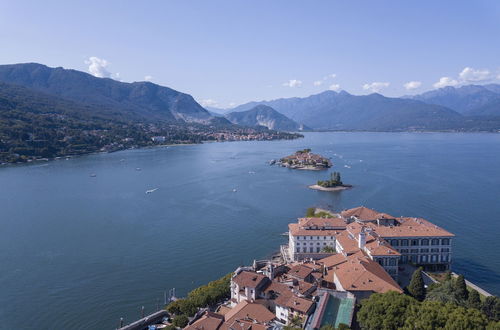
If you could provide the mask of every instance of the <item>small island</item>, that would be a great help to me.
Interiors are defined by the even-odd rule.
[[[341,180],[341,176],[339,172],[332,172],[329,180],[322,181],[320,180],[314,185],[310,185],[309,188],[312,189],[324,191],[336,191],[348,189],[352,187],[352,185],[344,184]]]
[[[280,159],[277,163],[278,165],[292,169],[313,170],[323,170],[332,167],[332,163],[329,159],[317,154],[312,153],[310,149],[304,149],[296,152],[292,155],[287,156]]]

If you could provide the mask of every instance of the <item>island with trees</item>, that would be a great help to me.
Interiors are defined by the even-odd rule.
[[[323,191],[337,191],[351,188],[352,186],[353,185],[345,184],[342,182],[340,172],[334,172],[332,173],[331,174],[330,179],[322,181],[322,180],[317,181],[317,183],[313,185],[310,185],[309,188],[312,189]]]
[[[292,169],[313,170],[322,170],[330,168],[333,164],[329,159],[317,154],[312,153],[310,149],[304,149],[298,151],[291,155],[282,158],[275,164]]]

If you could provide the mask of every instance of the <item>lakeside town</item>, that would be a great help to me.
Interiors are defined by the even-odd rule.
[[[423,329],[499,329],[500,300],[451,271],[453,234],[425,219],[410,217],[398,217],[361,206],[336,213],[318,209],[309,209],[307,216],[288,225],[288,243],[280,246],[280,253],[270,260],[254,260],[252,265],[238,267],[235,271],[218,280],[190,292],[186,298],[173,298],[166,308],[138,321],[121,328],[121,330],[146,329],[233,330],[298,329]],[[428,313],[431,308],[437,312]]]

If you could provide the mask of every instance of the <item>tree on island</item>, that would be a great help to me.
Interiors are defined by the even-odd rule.
[[[410,294],[412,296],[419,301],[423,301],[425,297],[425,286],[422,274],[422,269],[421,267],[414,271],[410,283],[408,287],[408,291]]]
[[[482,312],[486,314],[487,317],[491,320],[496,322],[500,320],[500,298],[499,298],[495,296],[489,296],[485,298],[485,299],[482,306]]]
[[[414,298],[394,291],[391,291],[383,294],[379,293],[372,294],[369,298],[362,301],[360,310],[357,314],[357,319],[362,329],[398,329],[402,327],[406,320],[409,307],[419,303]]]
[[[469,296],[467,302],[467,307],[470,308],[474,308],[480,310],[482,305],[481,302],[480,296],[478,292],[475,290],[473,288],[469,294]]]
[[[318,185],[322,187],[329,188],[343,185],[343,181],[342,183],[341,178],[340,172],[332,172],[329,180],[321,181],[321,180],[317,182],[317,186]]]
[[[454,283],[455,291],[458,299],[464,302],[467,301],[468,297],[468,292],[464,276],[463,275],[459,275],[456,279]]]
[[[306,213],[306,217],[315,217],[315,213],[316,209],[313,207],[311,207],[307,209]]]

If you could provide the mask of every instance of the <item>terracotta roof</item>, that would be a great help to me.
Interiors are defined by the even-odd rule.
[[[456,236],[451,233],[439,227],[424,219],[420,218],[405,218],[397,218],[397,222],[400,225],[394,226],[378,226],[374,224],[368,224],[376,233],[382,237],[386,238],[405,237],[451,237]]]
[[[318,260],[318,262],[323,264],[326,268],[330,268],[337,265],[347,261],[347,258],[341,253],[337,253],[337,254]]]
[[[302,279],[304,279],[313,272],[313,269],[304,265],[300,264],[295,266],[294,266],[289,270],[287,274],[292,277],[293,277],[304,280]]]
[[[347,231],[344,231],[337,235],[336,238],[337,242],[341,245],[342,248],[345,253],[350,254],[357,252],[359,249],[358,242],[355,237],[354,235]]]
[[[296,311],[298,311],[304,314],[308,314],[307,313],[311,308],[314,303],[314,302],[308,299],[303,298],[295,296],[291,296],[285,303],[284,306]]]
[[[394,219],[396,218],[386,213],[382,213],[372,209],[363,206],[359,206],[361,207],[358,207],[342,211],[341,216],[345,218],[355,217],[361,221],[371,221],[379,219]]]
[[[304,295],[305,293],[309,291],[314,287],[315,287],[314,285],[304,281],[300,280],[298,282],[298,287],[296,287],[296,288],[300,294]]]
[[[373,256],[398,256],[401,254],[391,246],[388,242],[381,238],[371,238],[366,242],[365,247],[365,249],[368,250],[369,254]]]
[[[219,328],[222,330],[264,330],[268,329],[268,326],[251,321],[245,320],[235,320],[237,321],[233,321],[230,325],[229,323],[225,323]]]
[[[240,287],[244,287],[255,288],[260,285],[263,281],[267,281],[268,279],[267,277],[261,274],[253,272],[247,271],[243,271],[233,277],[232,281],[239,285]]]
[[[347,257],[347,262],[338,265],[333,267],[333,271],[343,288],[348,291],[370,291],[379,293],[383,293],[389,291],[396,291],[402,293],[403,291],[390,275],[384,270],[382,266],[368,257],[361,252]]]
[[[255,321],[261,323],[265,323],[269,322],[275,318],[274,314],[261,304],[255,303],[251,303],[247,301],[242,301],[224,315],[225,322],[231,324],[235,321],[240,320],[250,320]]]
[[[217,330],[224,321],[224,316],[211,312],[208,311],[199,319],[192,324],[183,329],[187,330]]]
[[[303,228],[312,227],[320,227],[318,228],[325,227],[334,227],[331,229],[336,229],[341,230],[345,229],[346,225],[346,223],[344,219],[340,218],[321,218],[313,217],[311,218],[299,218],[298,221],[299,225]]]
[[[288,225],[290,233],[294,236],[334,236],[340,231],[338,230],[321,230],[319,229],[315,230],[309,229],[305,229],[301,228],[300,224],[296,223],[291,223]]]

